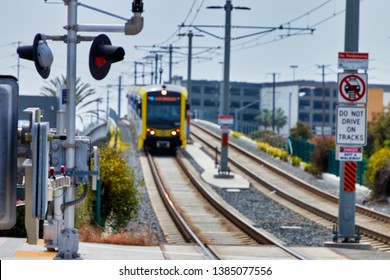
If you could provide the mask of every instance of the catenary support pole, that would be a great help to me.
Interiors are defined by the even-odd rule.
[[[227,0],[225,7],[226,16],[225,29],[225,33],[224,56],[224,70],[223,91],[222,106],[222,110],[221,115],[225,116],[229,115],[230,101],[229,95],[230,77],[230,54],[231,32],[231,15],[233,8],[232,2],[229,0]],[[223,129],[222,132],[221,150],[220,169],[220,176],[230,172],[228,165],[228,147],[229,129]]]
[[[344,242],[349,242],[352,238],[356,242],[359,238],[356,232],[355,219],[355,214],[356,192],[354,191],[348,190],[344,187],[346,178],[345,170],[346,162],[340,162],[340,181],[339,204],[339,214],[337,238],[344,238]],[[359,19],[360,1],[354,0],[346,0],[345,41],[345,52],[358,52],[359,44]],[[345,72],[353,73],[357,70],[345,70]]]

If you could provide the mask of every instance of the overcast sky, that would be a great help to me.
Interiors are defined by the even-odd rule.
[[[321,80],[321,72],[320,65],[327,65],[325,79],[331,81],[337,81],[337,52],[344,51],[345,23],[345,0],[232,0],[233,6],[248,7],[252,10],[232,10],[232,25],[237,26],[232,29],[231,81],[254,82],[272,82],[272,73],[277,73],[276,77],[277,81],[291,81],[295,71],[295,79]],[[96,81],[91,77],[88,67],[88,56],[91,42],[83,42],[78,45],[77,60],[77,75],[97,89],[98,93],[105,97],[108,86],[117,84],[120,74],[124,85],[134,84],[134,61],[145,62],[144,58],[152,51],[161,51],[171,43],[175,49],[173,75],[187,77],[187,55],[188,37],[179,37],[178,34],[185,34],[190,30],[205,37],[193,37],[194,55],[192,71],[193,79],[221,80],[223,69],[223,41],[224,31],[225,13],[223,9],[207,9],[208,6],[224,5],[226,0],[144,0],[144,29],[137,36],[126,36],[120,33],[107,33],[114,45],[122,46],[126,53],[124,61],[113,64],[107,77],[101,81]],[[35,34],[58,35],[66,34],[64,27],[67,23],[67,7],[59,0],[13,0],[4,2],[0,13],[1,27],[0,58],[0,74],[17,75],[18,58],[16,54],[17,41],[24,45],[31,45]],[[360,6],[360,31],[359,52],[369,52],[369,60],[368,82],[389,84],[390,64],[390,55],[389,50],[390,0],[364,0]],[[45,81],[36,72],[33,62],[20,59],[20,94],[38,94]],[[84,0],[83,3],[125,18],[131,18],[131,0]],[[66,44],[62,42],[48,41],[54,57],[51,73],[47,81],[66,73]],[[124,24],[123,20],[78,6],[78,24]],[[239,28],[243,27],[277,27],[282,25],[286,30],[279,30],[260,35],[240,38],[267,29]],[[163,52],[163,80],[168,81],[168,55]],[[193,27],[178,28],[181,24],[198,26],[209,25],[220,27],[202,27],[202,34]],[[316,29],[313,33],[306,31],[288,31],[286,27]],[[145,82],[150,83],[150,66],[147,66]],[[100,33],[80,33],[78,35],[93,36]],[[205,53],[205,47],[213,48]],[[143,72],[140,65],[137,72]],[[291,65],[298,66],[294,71]],[[138,82],[142,81],[140,76]]]

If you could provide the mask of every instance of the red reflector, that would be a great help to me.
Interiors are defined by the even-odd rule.
[[[107,61],[106,58],[107,57],[102,56],[100,57],[95,57],[95,64],[99,67],[101,67],[105,65]]]

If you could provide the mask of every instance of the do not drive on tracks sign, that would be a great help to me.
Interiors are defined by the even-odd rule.
[[[336,145],[348,145],[365,146],[367,143],[367,125],[366,127],[367,119],[367,107],[347,106],[337,106],[337,115],[336,138]]]
[[[352,74],[344,73],[338,73],[338,103],[349,103],[362,104],[366,104],[367,100],[367,74],[360,74],[356,73]]]

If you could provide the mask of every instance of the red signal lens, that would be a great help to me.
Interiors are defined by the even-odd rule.
[[[95,57],[95,62],[96,66],[101,67],[105,65],[107,61],[107,60],[105,56],[101,56],[99,57]]]
[[[55,168],[54,167],[50,167],[49,170],[49,174],[52,178],[55,174]]]
[[[61,165],[60,169],[60,173],[65,174],[66,172],[66,167],[62,165]]]

